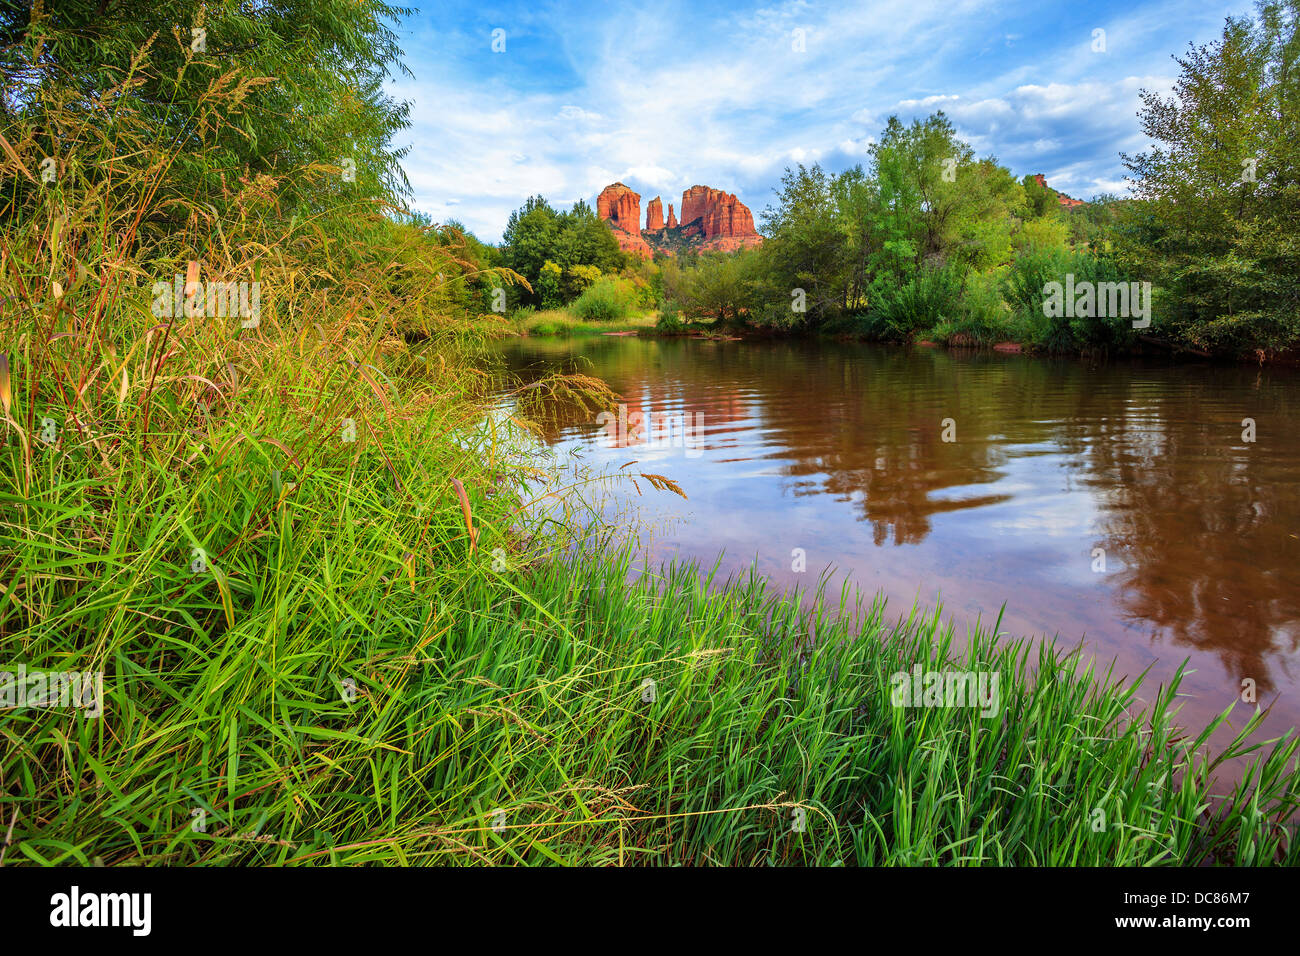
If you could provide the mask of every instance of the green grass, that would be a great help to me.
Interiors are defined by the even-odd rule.
[[[1166,715],[1177,685],[1161,689],[1146,722],[1135,711],[1134,687],[1110,689],[1071,659],[978,635],[961,656],[950,653],[952,634],[916,610],[903,623],[842,597],[803,608],[750,577],[716,593],[687,565],[629,585],[624,555],[596,545],[571,553],[578,512],[523,507],[540,477],[522,468],[517,435],[478,417],[470,394],[432,400],[450,381],[431,377],[425,355],[388,349],[374,389],[350,376],[313,377],[310,358],[265,364],[258,383],[197,433],[155,433],[151,448],[119,449],[111,484],[88,442],[35,448],[27,487],[19,441],[5,448],[6,588],[1,619],[11,655],[34,669],[105,670],[105,715],[96,721],[69,710],[16,709],[3,716],[0,811],[15,828],[6,863],[775,864],[1110,864],[1295,862],[1289,819],[1298,795],[1294,741],[1273,752],[1225,805],[1209,799],[1200,739],[1184,739]],[[1002,712],[987,719],[968,709],[896,709],[889,701],[889,675],[953,655],[963,668],[1001,672]],[[355,444],[315,431],[302,410],[338,400],[376,405]],[[213,556],[206,574],[191,570],[192,546]],[[467,488],[468,522],[451,479]],[[270,439],[300,451],[298,467]]]
[[[649,312],[632,315],[620,321],[590,321],[582,319],[568,309],[551,309],[527,314],[513,324],[518,332],[531,336],[558,337],[597,335],[613,332],[639,331],[654,328],[655,313]]]

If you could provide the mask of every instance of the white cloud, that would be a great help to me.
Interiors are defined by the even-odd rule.
[[[436,33],[421,43],[429,65],[412,64],[420,80],[391,84],[395,96],[412,101],[411,155],[404,162],[413,186],[415,205],[439,219],[454,205],[460,218],[481,237],[495,242],[511,210],[536,193],[560,204],[562,197],[593,197],[608,183],[621,179],[646,197],[678,203],[681,189],[700,182],[733,191],[759,215],[786,165],[822,161],[834,167],[866,161],[868,148],[891,112],[906,120],[942,108],[981,155],[993,154],[1019,174],[1044,171],[1056,187],[1084,198],[1122,183],[1117,153],[1144,147],[1136,117],[1140,87],[1168,91],[1174,69],[1168,58],[1192,39],[1203,42],[1217,33],[1220,13],[1184,11],[1175,0],[1138,1],[1123,17],[1095,24],[1107,30],[1108,53],[1089,52],[1092,25],[1062,32],[1028,6],[1005,9],[999,0],[884,0],[829,9],[793,0],[744,11],[712,13],[684,3],[632,8],[609,2],[556,29],[561,79],[551,86],[503,69],[528,50],[522,26],[511,33],[509,52],[472,68],[443,64],[438,43],[451,43],[460,34]],[[805,52],[792,49],[791,30],[805,30]],[[483,38],[470,31],[462,42],[482,47]],[[562,15],[538,8],[537,22]]]

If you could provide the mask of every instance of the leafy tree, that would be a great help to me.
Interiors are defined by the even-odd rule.
[[[942,264],[953,260],[965,269],[983,269],[1005,262],[1009,257],[1009,217],[1025,209],[1024,189],[992,158],[976,161],[971,147],[958,138],[950,120],[941,112],[905,127],[896,117],[890,117],[880,141],[871,149],[885,217],[882,249],[889,249],[894,268],[907,265],[903,253],[911,252],[913,268],[927,262]]]
[[[516,272],[526,277],[532,286],[540,285],[542,267],[547,261],[557,261],[556,250],[561,229],[559,213],[541,196],[532,196],[527,199],[523,207],[512,212],[503,235],[502,250],[506,264]]]
[[[762,214],[763,231],[769,238],[763,248],[769,281],[768,298],[772,312],[789,311],[792,295],[801,290],[808,323],[816,325],[844,301],[843,282],[846,251],[835,202],[834,179],[818,165],[807,168],[800,164],[796,170],[786,170],[775,206],[768,207]]]
[[[505,261],[514,270],[527,278],[536,289],[542,286],[542,268],[546,262],[553,262],[562,272],[561,296],[566,302],[581,294],[599,274],[617,272],[627,261],[610,228],[586,202],[579,200],[569,212],[557,212],[541,195],[528,198],[522,208],[512,212],[503,235],[502,249]],[[540,291],[524,295],[525,301],[543,305]]]
[[[569,212],[560,215],[560,231],[558,239],[557,262],[567,268],[581,265],[594,267],[602,273],[613,273],[624,265],[625,259],[607,223],[599,217],[595,210],[583,200],[579,200]]]
[[[277,199],[282,205],[322,208],[339,200],[380,199],[407,193],[408,185],[399,163],[406,150],[392,147],[392,136],[408,124],[408,107],[389,98],[383,85],[401,61],[394,21],[412,11],[380,0],[193,0],[18,0],[0,5],[0,68],[7,79],[0,102],[0,126],[9,127],[22,113],[48,156],[76,160],[75,146],[62,140],[54,118],[69,111],[98,112],[113,104],[123,81],[131,82],[128,108],[149,122],[173,156],[165,186],[187,200],[224,208],[239,177],[285,177]],[[239,111],[217,129],[205,129],[205,106],[216,94],[234,93]],[[335,172],[313,178],[282,176],[293,171],[327,166]]]
[[[916,288],[925,288],[925,302],[933,304],[956,284],[960,288],[967,273],[1005,265],[1012,257],[1011,224],[1026,208],[1024,188],[993,159],[975,160],[971,148],[959,139],[947,118],[941,112],[909,126],[892,116],[873,151],[869,170],[855,167],[835,176],[816,166],[786,171],[776,203],[763,213],[764,232],[770,237],[761,250],[767,266],[763,279],[750,285],[765,319],[781,325],[790,321],[790,296],[802,289],[807,307],[802,319],[810,326],[821,326],[836,313],[871,307],[882,291],[909,282],[922,266],[946,267],[942,281],[927,276]]]
[[[601,272],[596,266],[580,263],[570,266],[565,273],[564,290],[570,300],[578,297],[601,278]]]
[[[1138,200],[1125,207],[1120,246],[1122,258],[1141,278],[1153,281],[1165,291],[1159,331],[1191,346],[1261,354],[1294,346],[1300,336],[1300,136],[1299,2],[1262,3],[1256,18],[1228,18],[1219,41],[1192,49],[1176,59],[1181,71],[1170,99],[1143,91],[1142,129],[1158,145],[1135,156],[1124,156]]]
[[[537,290],[544,308],[557,308],[562,304],[561,287],[562,268],[548,259],[541,267]]]
[[[748,311],[749,303],[747,292],[746,276],[741,267],[741,256],[720,254],[702,255],[684,309],[688,316],[710,317],[723,324],[738,322],[742,314]]]
[[[878,228],[878,218],[881,208],[878,183],[866,177],[860,165],[856,166],[835,177],[831,187],[837,225],[841,233],[844,250],[842,267],[845,271],[841,306],[846,310],[865,304],[866,286],[868,282],[867,268],[874,254],[878,253],[881,239]]]
[[[1034,218],[1039,218],[1052,215],[1059,209],[1059,204],[1052,190],[1038,182],[1034,175],[1025,175],[1022,180],[1022,186],[1025,192],[1027,215]]]

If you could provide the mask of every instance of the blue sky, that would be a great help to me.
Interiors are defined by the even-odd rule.
[[[1136,116],[1141,88],[1168,93],[1178,70],[1170,56],[1218,37],[1226,16],[1250,13],[1254,3],[1145,0],[1083,4],[961,0],[752,4],[701,2],[411,2],[423,8],[399,27],[411,77],[394,79],[390,92],[411,103],[413,125],[397,141],[412,146],[404,165],[414,190],[413,205],[439,222],[457,218],[484,240],[497,242],[510,211],[536,193],[562,209],[618,180],[642,193],[642,212],[655,195],[679,205],[682,191],[697,182],[736,193],[759,217],[787,165],[818,162],[835,171],[866,161],[868,147],[892,112],[907,120],[942,108],[979,156],[992,155],[1018,175],[1043,171],[1054,187],[1080,198],[1124,190],[1119,151],[1136,152],[1145,145]],[[493,30],[504,31],[504,52],[493,52]],[[1104,30],[1104,51],[1094,51],[1096,30]]]

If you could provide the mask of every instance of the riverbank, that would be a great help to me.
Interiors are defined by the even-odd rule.
[[[367,357],[368,375],[317,377],[330,339],[302,333],[244,343],[240,355],[258,367],[205,422],[117,446],[106,464],[90,442],[8,444],[3,491],[13,510],[4,632],[26,669],[103,672],[102,718],[54,707],[10,710],[3,724],[6,823],[14,825],[6,862],[130,865],[263,863],[868,864],[1108,865],[1295,862],[1296,741],[1270,752],[1241,743],[1262,762],[1225,802],[1215,799],[1208,763],[1168,717],[1177,683],[1137,696],[1055,653],[979,635],[953,655],[950,634],[920,607],[899,623],[842,595],[803,606],[751,576],[716,592],[688,565],[628,584],[626,556],[589,542],[579,559],[566,559],[580,515],[565,526],[527,519],[524,482],[538,480],[507,431],[484,424],[482,392],[455,384],[499,375],[488,366],[454,365],[448,343],[413,349],[391,339]],[[996,696],[973,706],[897,706],[895,675],[957,672],[997,677]],[[171,373],[215,377],[227,357],[213,340]],[[336,414],[370,408],[353,441],[319,431]],[[93,407],[98,417],[124,414],[110,391]],[[12,389],[13,421],[24,421],[27,387]]]
[[[750,326],[734,323],[663,321],[660,313],[648,312],[627,322],[599,322],[582,320],[566,309],[553,309],[479,324],[474,327],[489,337],[497,338],[515,335],[560,338],[597,335],[635,335],[660,338],[690,338],[754,340],[831,341],[847,343],[879,343],[881,339],[866,332],[835,326],[820,330]],[[1239,355],[1214,354],[1168,343],[1149,336],[1137,337],[1131,346],[1120,350],[1090,349],[1054,352],[1034,343],[1029,336],[1019,338],[977,337],[940,329],[937,335],[923,336],[903,342],[887,342],[883,344],[1027,355],[1077,355],[1091,357],[1160,356],[1186,361],[1205,361],[1239,365],[1300,367],[1300,353],[1293,351]]]

